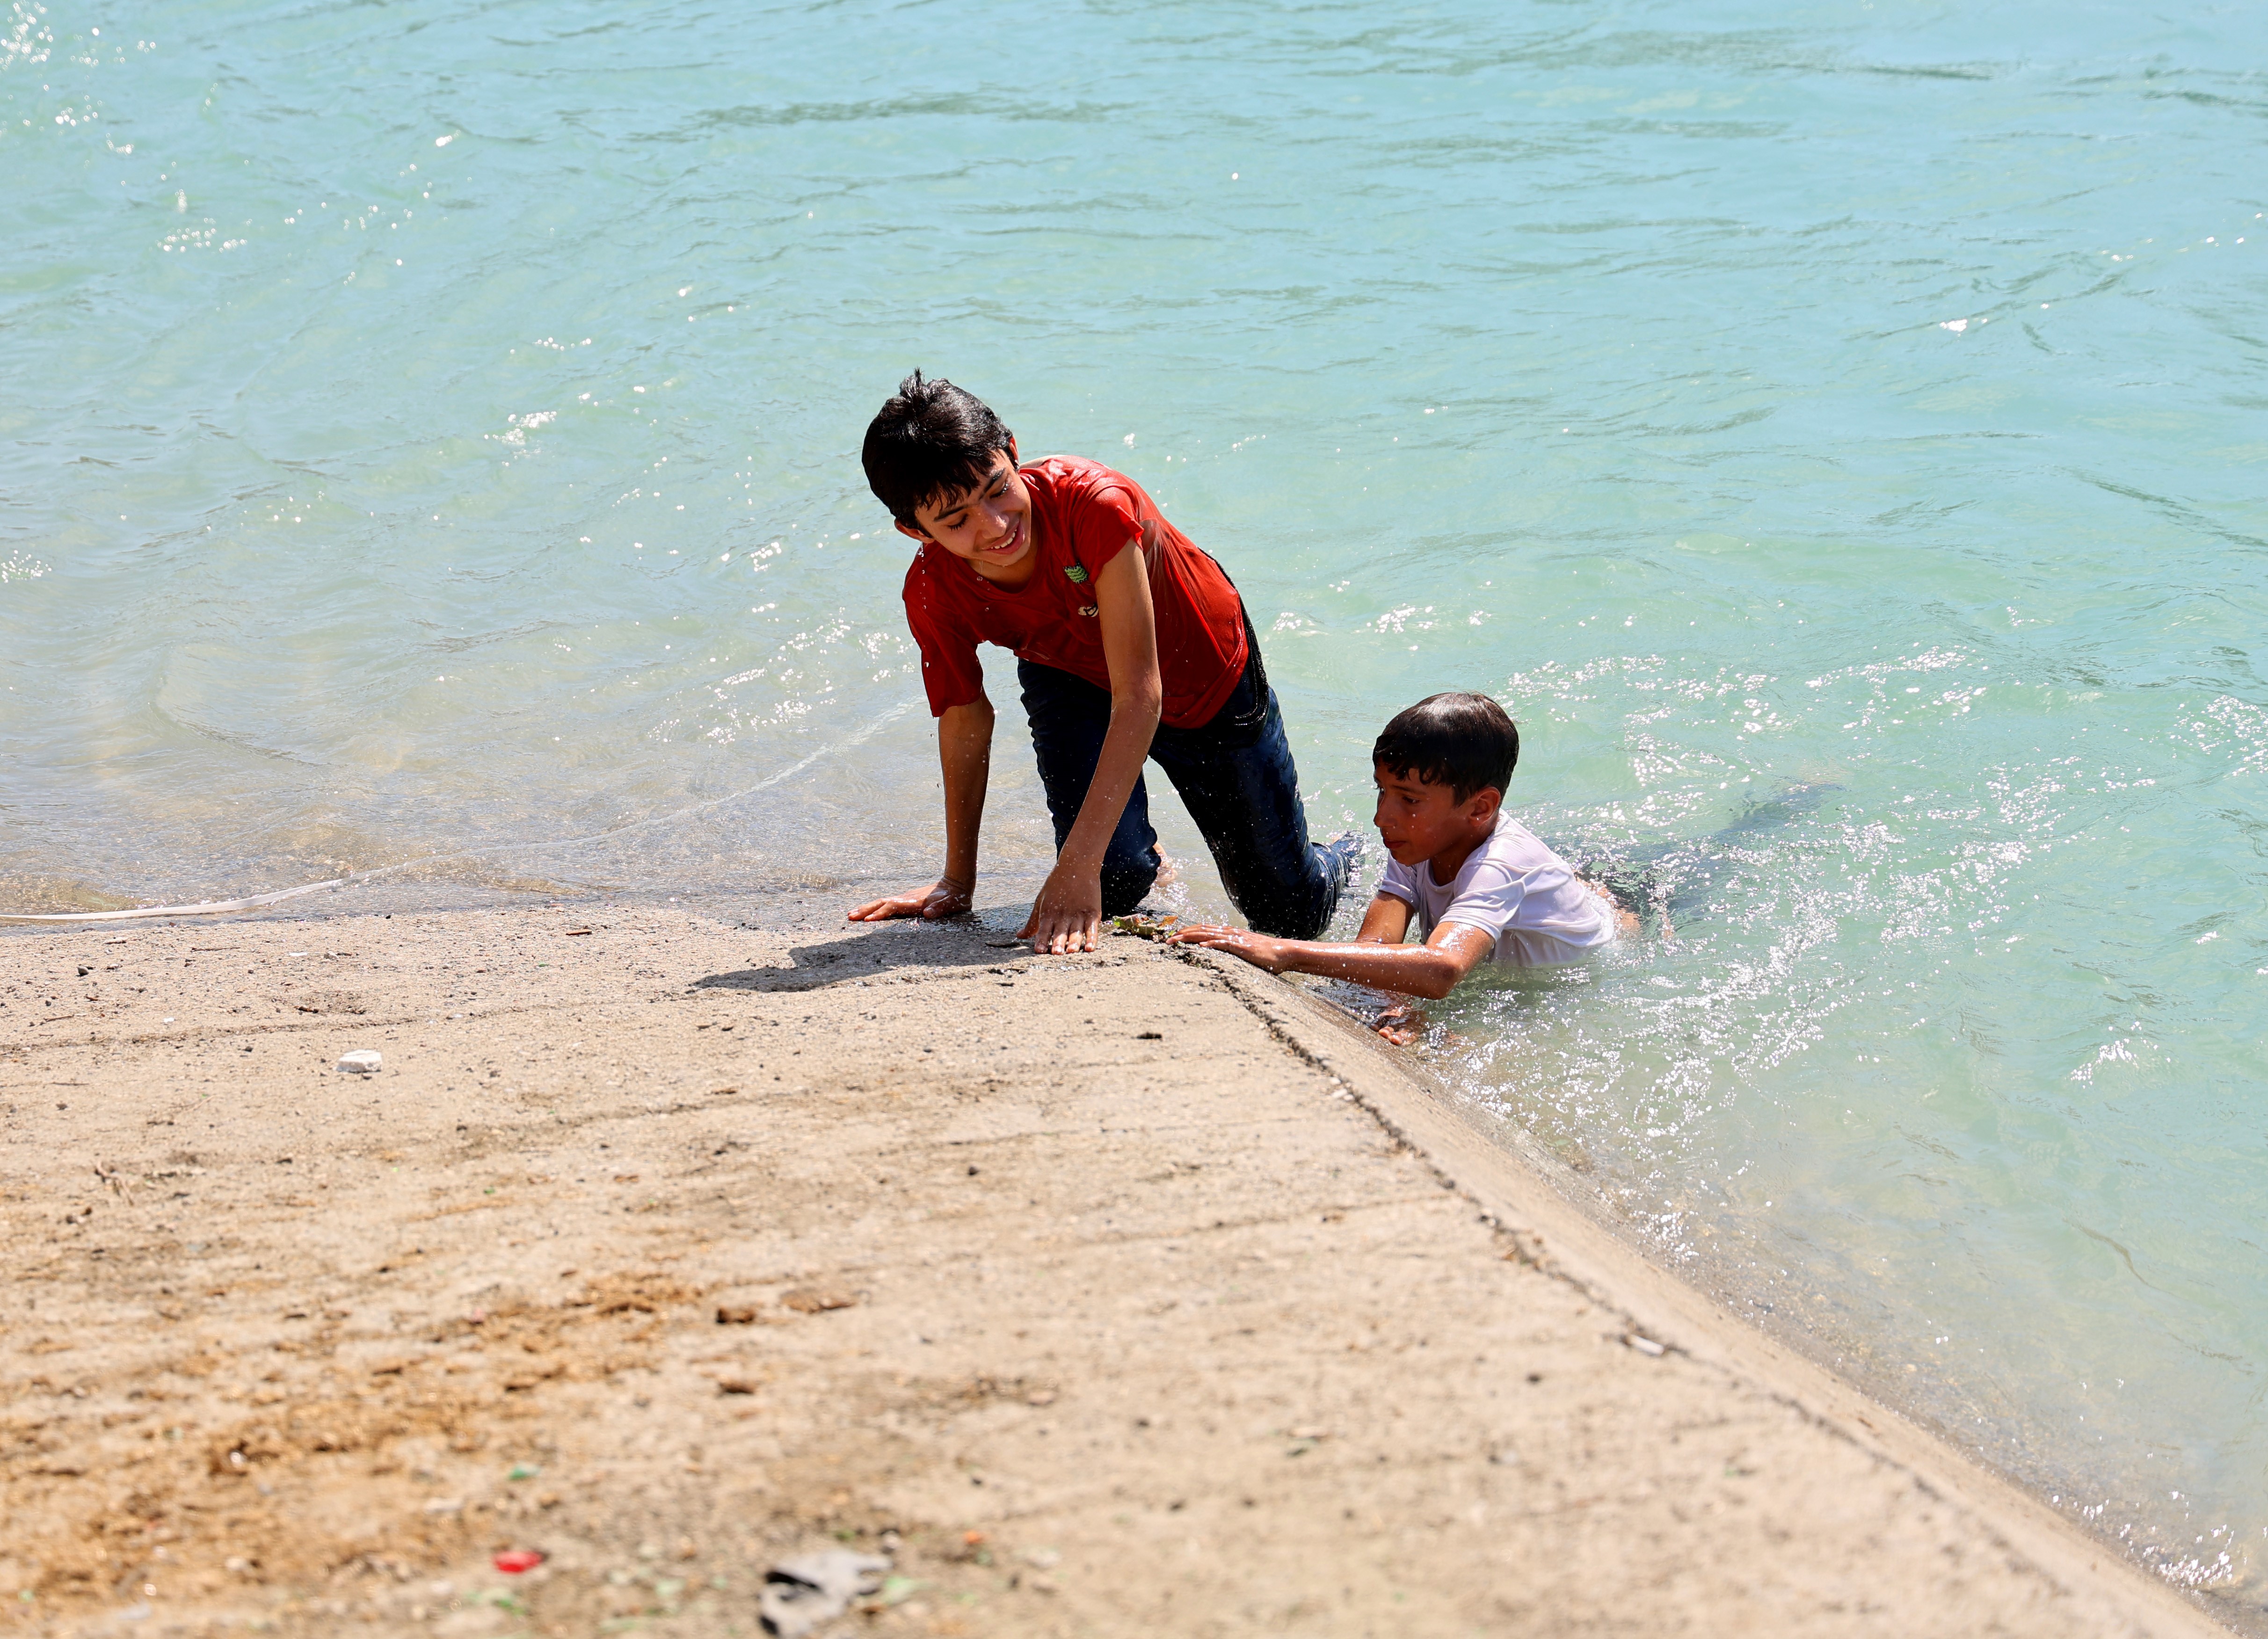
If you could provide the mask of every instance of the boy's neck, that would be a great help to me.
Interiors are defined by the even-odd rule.
[[[1493,834],[1500,810],[1485,822],[1478,824],[1455,843],[1432,856],[1426,862],[1435,886],[1446,886],[1453,881],[1466,862]]]

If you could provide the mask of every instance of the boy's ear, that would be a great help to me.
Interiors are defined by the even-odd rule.
[[[1012,433],[1009,437],[1006,450],[1012,468],[1020,466],[1016,440]]]
[[[898,532],[917,541],[930,543],[932,538],[917,527],[894,518],[892,523]]]
[[[1493,820],[1502,805],[1503,793],[1500,789],[1490,785],[1476,792],[1465,806],[1467,813],[1476,824]]]

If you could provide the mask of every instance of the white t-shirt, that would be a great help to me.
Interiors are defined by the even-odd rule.
[[[1472,926],[1496,936],[1492,961],[1536,966],[1573,961],[1614,939],[1616,923],[1609,905],[1575,878],[1572,867],[1523,827],[1501,810],[1492,834],[1468,857],[1450,884],[1436,884],[1428,861],[1410,867],[1390,860],[1377,891],[1413,906],[1417,937],[1422,941],[1444,921]]]

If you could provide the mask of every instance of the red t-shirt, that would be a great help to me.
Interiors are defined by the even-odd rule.
[[[1171,525],[1136,481],[1090,459],[1055,456],[1020,469],[1031,498],[1034,548],[1038,559],[1031,581],[1015,592],[998,586],[939,545],[924,543],[908,570],[903,592],[909,623],[922,653],[924,681],[933,716],[977,699],[983,681],[976,646],[990,642],[1108,689],[1110,684],[1094,595],[1094,578],[1124,548],[1139,546],[1145,524],[1158,526],[1148,566],[1163,693],[1161,724],[1173,729],[1198,727],[1216,715],[1242,675],[1248,650],[1239,596],[1218,565]]]

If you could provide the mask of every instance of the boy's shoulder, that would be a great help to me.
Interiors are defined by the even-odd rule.
[[[1112,484],[1131,486],[1133,481],[1094,458],[1058,452],[1022,465],[1018,471],[1028,482],[1040,481],[1053,487],[1097,487]]]
[[[956,630],[973,639],[985,607],[996,600],[987,585],[970,567],[933,542],[923,542],[908,564],[902,585],[902,599],[909,617],[922,629]]]
[[[1525,876],[1540,870],[1572,871],[1559,855],[1509,812],[1500,810],[1494,831],[1473,856],[1469,864],[1486,864],[1512,873]]]
[[[1062,508],[1074,508],[1099,503],[1118,511],[1138,511],[1147,497],[1135,480],[1102,462],[1089,457],[1057,454],[1027,464],[1018,470],[1042,503]],[[1114,501],[1108,497],[1114,490],[1121,497]]]
[[[918,546],[907,567],[902,588],[909,601],[918,596],[926,600],[935,597],[954,580],[951,571],[959,565],[953,556],[933,542],[924,541]]]

